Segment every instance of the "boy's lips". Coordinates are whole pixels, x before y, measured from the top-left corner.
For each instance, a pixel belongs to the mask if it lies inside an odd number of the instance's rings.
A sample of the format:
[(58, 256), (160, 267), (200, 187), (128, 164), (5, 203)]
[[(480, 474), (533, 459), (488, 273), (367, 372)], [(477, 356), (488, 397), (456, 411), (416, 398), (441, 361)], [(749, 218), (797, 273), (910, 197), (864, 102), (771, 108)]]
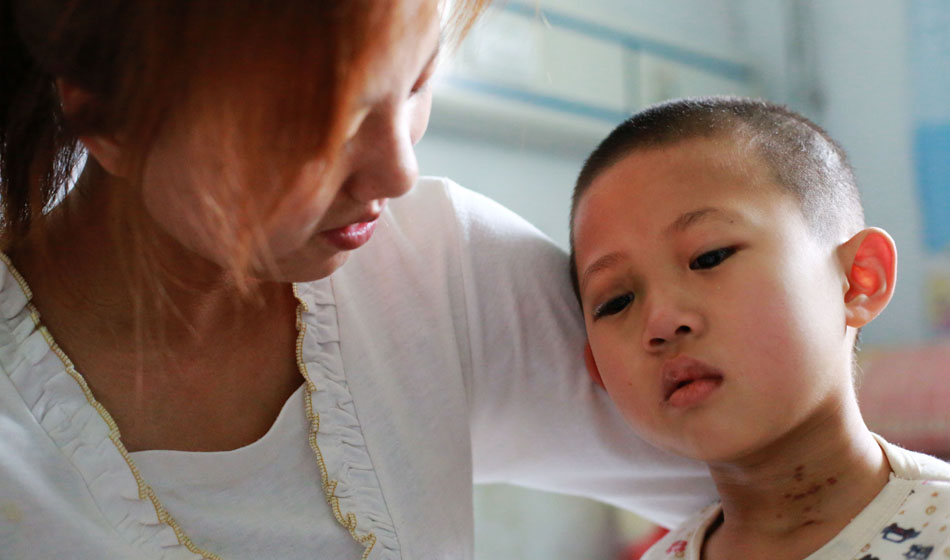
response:
[(688, 407), (699, 403), (721, 385), (724, 377), (721, 371), (700, 361), (685, 355), (680, 355), (664, 363), (662, 369), (662, 388), (663, 402), (677, 408)]

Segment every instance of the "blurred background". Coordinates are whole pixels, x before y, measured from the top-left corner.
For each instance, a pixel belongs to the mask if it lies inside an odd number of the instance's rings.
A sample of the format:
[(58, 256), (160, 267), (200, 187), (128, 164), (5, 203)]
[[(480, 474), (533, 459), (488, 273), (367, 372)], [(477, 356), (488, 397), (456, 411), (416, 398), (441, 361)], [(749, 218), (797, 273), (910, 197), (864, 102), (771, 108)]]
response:
[[(674, 97), (711, 94), (733, 94), (762, 97), (788, 105), (824, 126), (848, 151), (861, 186), (869, 225), (881, 226), (894, 236), (900, 253), (897, 289), (890, 308), (864, 331), (860, 361), (867, 377), (861, 388), (862, 408), (872, 429), (905, 446), (950, 458), (950, 225), (950, 2), (943, 0), (511, 0), (496, 3), (457, 52), (446, 61), (435, 83), (434, 108), (429, 131), (417, 148), (422, 174), (447, 176), (512, 208), (566, 248), (571, 187), (587, 153), (624, 117), (648, 104)], [(486, 486), (476, 490), (476, 557), (482, 559), (604, 560), (637, 557), (631, 545), (652, 530), (648, 522), (591, 501), (503, 486)]]

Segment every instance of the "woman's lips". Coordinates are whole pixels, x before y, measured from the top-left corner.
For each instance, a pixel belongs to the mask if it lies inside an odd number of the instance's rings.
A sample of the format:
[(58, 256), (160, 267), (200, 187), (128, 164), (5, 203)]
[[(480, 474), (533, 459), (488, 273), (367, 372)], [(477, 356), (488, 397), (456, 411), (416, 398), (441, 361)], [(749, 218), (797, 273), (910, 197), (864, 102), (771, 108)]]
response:
[(377, 225), (378, 219), (374, 218), (369, 221), (358, 222), (342, 227), (326, 231), (321, 234), (330, 244), (342, 251), (350, 251), (358, 248), (368, 242), (372, 235)]
[(698, 360), (682, 355), (664, 363), (662, 374), (663, 397), (664, 402), (675, 408), (687, 408), (699, 404), (712, 394), (723, 383), (723, 375), (721, 371)]

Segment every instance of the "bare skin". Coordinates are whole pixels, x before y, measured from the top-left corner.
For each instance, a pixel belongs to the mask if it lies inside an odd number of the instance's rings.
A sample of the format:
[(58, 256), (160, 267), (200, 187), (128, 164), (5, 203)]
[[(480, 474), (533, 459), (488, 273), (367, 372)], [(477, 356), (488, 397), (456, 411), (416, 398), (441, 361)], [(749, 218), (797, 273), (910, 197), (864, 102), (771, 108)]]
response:
[(51, 215), (47, 259), (36, 258), (42, 251), (29, 250), (35, 239), (11, 251), (11, 258), (30, 286), (43, 323), (86, 380), (95, 398), (107, 409), (119, 427), (127, 450), (169, 449), (187, 451), (229, 451), (256, 441), (270, 428), (288, 397), (304, 382), (296, 364), (296, 302), (289, 283), (259, 284), (260, 297), (253, 302), (241, 297), (234, 283), (220, 268), (184, 250), (155, 227), (149, 233), (162, 240), (161, 261), (171, 277), (188, 278), (192, 290), (163, 284), (173, 305), (162, 305), (158, 298), (145, 298), (156, 308), (145, 308), (150, 327), (161, 325), (159, 330), (146, 331), (160, 343), (141, 346), (137, 339), (133, 300), (122, 270), (115, 265), (119, 254), (108, 227), (110, 207), (91, 185), (80, 194), (73, 191), (63, 211)]
[(799, 560), (816, 551), (836, 535), (873, 500), (887, 482), (891, 469), (881, 449), (863, 423), (854, 400), (850, 398), (836, 412), (811, 421), (755, 455), (724, 464), (710, 464), (710, 470), (722, 500), (723, 514), (718, 525), (707, 535), (702, 556), (705, 560), (742, 559)]

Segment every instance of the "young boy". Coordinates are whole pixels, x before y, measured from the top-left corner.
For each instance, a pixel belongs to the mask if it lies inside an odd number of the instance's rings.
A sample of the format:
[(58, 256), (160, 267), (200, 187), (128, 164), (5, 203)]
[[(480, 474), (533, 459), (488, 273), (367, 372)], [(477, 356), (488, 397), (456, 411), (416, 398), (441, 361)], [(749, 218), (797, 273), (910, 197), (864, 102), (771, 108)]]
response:
[(649, 108), (620, 125), (589, 157), (577, 181), (572, 210), (572, 276), (585, 316), (588, 335), (587, 362), (590, 374), (604, 385), (633, 428), (658, 447), (707, 462), (722, 499), (671, 532), (644, 556), (649, 559), (898, 559), (950, 558), (950, 464), (893, 446), (866, 429), (855, 397), (853, 354), (857, 331), (881, 312), (893, 295), (897, 254), (892, 239), (881, 229), (866, 228), (855, 180), (841, 148), (820, 127), (786, 109), (760, 101), (731, 98), (679, 100)]

